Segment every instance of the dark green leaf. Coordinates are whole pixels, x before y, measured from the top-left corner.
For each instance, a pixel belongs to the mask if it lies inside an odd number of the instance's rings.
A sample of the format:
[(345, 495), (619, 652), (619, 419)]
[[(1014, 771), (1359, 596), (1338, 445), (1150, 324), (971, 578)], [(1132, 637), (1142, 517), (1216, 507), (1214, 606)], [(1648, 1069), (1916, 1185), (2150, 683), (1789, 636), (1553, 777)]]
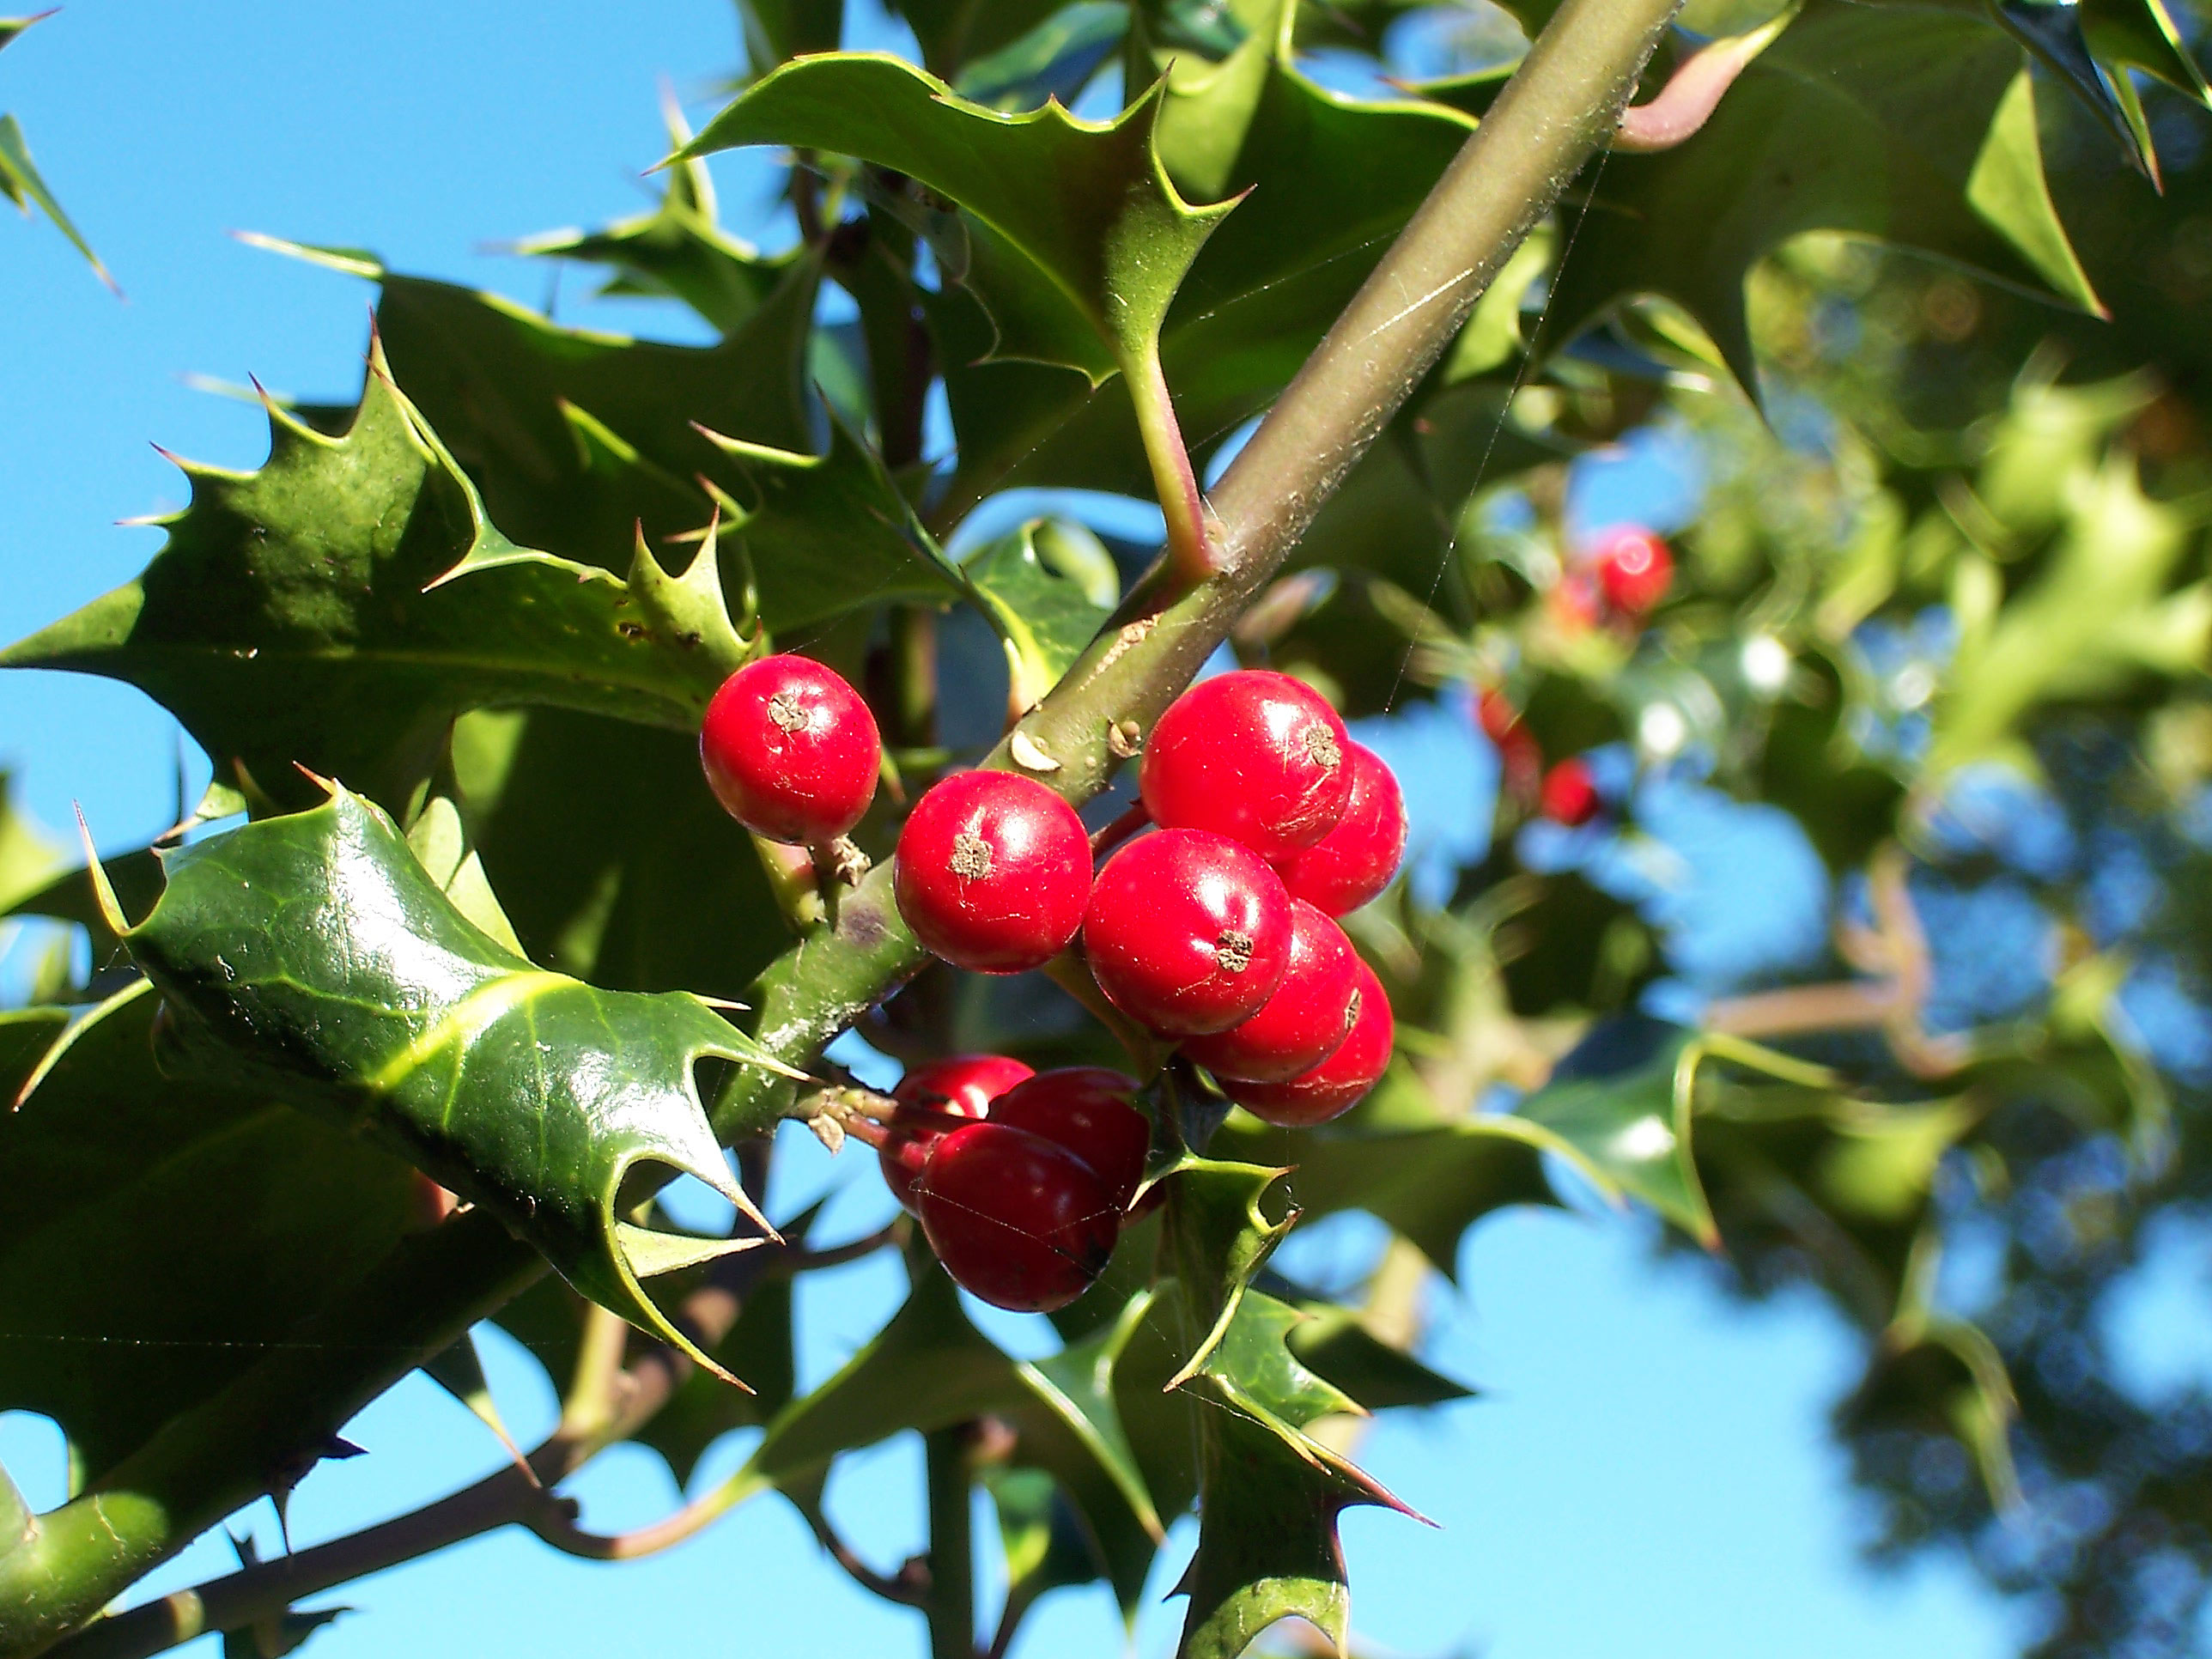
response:
[(2094, 310), (2098, 305), (2050, 201), (2040, 155), (2033, 93), (2019, 45), (1984, 15), (1917, 7), (1858, 7), (1834, 0), (1809, 0), (1803, 12), (1741, 76), (1702, 130), (1672, 151), (1608, 157), (1551, 299), (1551, 325), (1562, 340), (1601, 315), (1626, 294), (1656, 293), (1679, 302), (1698, 319), (1747, 388), (1757, 386), (1742, 291), (1751, 266), (1790, 236), (1820, 228), (1871, 236), (1940, 257)]
[(1094, 386), (1152, 351), (1161, 322), (1192, 259), (1228, 207), (1191, 209), (1170, 185), (1152, 148), (1158, 97), (1146, 96), (1104, 126), (1079, 121), (1056, 106), (1012, 117), (963, 101), (939, 81), (891, 57), (842, 53), (786, 65), (744, 94), (681, 153), (690, 156), (744, 144), (785, 143), (846, 154), (905, 175), (962, 207), (969, 235), (965, 265), (951, 272), (981, 298), (998, 329), (994, 355), (1080, 369)]
[(1369, 1411), (1403, 1407), (1427, 1407), (1471, 1397), (1474, 1391), (1436, 1372), (1415, 1357), (1374, 1336), (1353, 1310), (1326, 1303), (1300, 1303), (1301, 1321), (1291, 1328), (1285, 1340), (1293, 1358)]
[[(34, 203), (87, 261), (103, 282), (112, 290), (116, 285), (99, 257), (59, 205), (33, 161), (27, 142), (14, 115), (0, 115), (0, 194), (20, 208)], [(37, 19), (16, 21), (16, 33)]]
[(341, 787), (323, 807), (251, 824), (168, 855), (165, 892), (148, 916), (122, 931), (128, 949), (176, 1015), (186, 1053), (210, 1042), (289, 1097), (371, 1133), (531, 1241), (584, 1293), (713, 1366), (641, 1291), (638, 1280), (751, 1243), (693, 1239), (635, 1226), (623, 1217), (624, 1177), (640, 1165), (694, 1175), (745, 1207), (705, 1121), (694, 1067), (707, 1057), (766, 1065), (756, 1046), (693, 996), (606, 992), (532, 967), (472, 926), (431, 881), (387, 818)]
[(1086, 647), (1110, 611), (1110, 604), (1098, 604), (1079, 582), (1048, 564), (1040, 553), (1054, 552), (1054, 538), (1066, 536), (1051, 520), (1033, 520), (971, 555), (961, 567), (980, 605), (1004, 643), (1009, 661), (1012, 702), (1024, 711), (1042, 700)]
[(764, 74), (775, 65), (798, 55), (835, 51), (842, 33), (842, 0), (738, 0), (750, 69), (756, 75)]
[(345, 437), (325, 438), (271, 407), (271, 459), (251, 475), (190, 465), (193, 504), (166, 521), (170, 540), (142, 576), (0, 654), (0, 665), (77, 668), (137, 684), (173, 710), (224, 770), (237, 761), (260, 788), (287, 799), (301, 793), (294, 763), (353, 780), (388, 799), (403, 799), (428, 769), (454, 714), (481, 703), (543, 702), (688, 730), (741, 649), (724, 615), (704, 641), (696, 611), (719, 611), (713, 564), (700, 561), (690, 583), (670, 580), (640, 548), (629, 580), (514, 545), (487, 522), (476, 490), (375, 360), (362, 404)]
[(419, 1178), (403, 1163), (258, 1091), (206, 1072), (167, 1079), (155, 1068), (151, 1034), (158, 1001), (141, 987), (70, 1025), (60, 1009), (0, 1014), (0, 1084), (11, 1101), (36, 1065), (50, 1067), (20, 1109), (0, 1116), (0, 1407), (41, 1411), (61, 1423), (83, 1480), (99, 1477), (167, 1423), (215, 1394), (365, 1277), (409, 1227), (422, 1222)]
[[(1173, 1382), (1181, 1382), (1196, 1372), (1225, 1337), (1254, 1276), (1293, 1226), (1299, 1214), (1275, 1188), (1291, 1173), (1287, 1169), (1220, 1161), (1186, 1154), (1158, 1178), (1168, 1183), (1169, 1233), (1174, 1245), (1176, 1273), (1199, 1328)], [(1264, 1202), (1273, 1194), (1273, 1206), (1287, 1211), (1279, 1220), (1272, 1218)]]
[(1121, 0), (1073, 0), (1013, 42), (986, 57), (969, 60), (952, 83), (955, 91), (963, 98), (981, 106), (1009, 112), (1034, 108), (1052, 98), (1069, 105), (1120, 44), (1129, 24), (1129, 7)]

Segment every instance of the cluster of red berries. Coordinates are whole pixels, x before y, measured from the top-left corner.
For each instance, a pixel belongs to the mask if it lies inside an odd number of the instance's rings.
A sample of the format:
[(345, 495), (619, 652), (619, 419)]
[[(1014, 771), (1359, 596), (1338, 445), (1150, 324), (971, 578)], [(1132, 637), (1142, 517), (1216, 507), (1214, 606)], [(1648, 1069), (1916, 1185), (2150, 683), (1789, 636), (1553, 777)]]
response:
[(1602, 802), (1589, 763), (1579, 757), (1569, 757), (1546, 769), (1540, 744), (1522, 721), (1520, 712), (1501, 690), (1485, 690), (1477, 702), (1477, 718), (1481, 728), (1500, 753), (1504, 787), (1514, 799), (1533, 806), (1540, 816), (1572, 828), (1594, 822), (1602, 810)]
[[(1394, 775), (1312, 689), (1280, 673), (1240, 670), (1193, 687), (1162, 716), (1145, 748), (1139, 790), (1153, 829), (1121, 846), (1094, 875), (1091, 840), (1070, 804), (1035, 780), (1006, 771), (973, 771), (945, 777), (916, 802), (898, 839), (893, 887), (901, 915), (933, 955), (971, 971), (1008, 975), (1041, 967), (1077, 943), (1104, 998), (1152, 1033), (1175, 1040), (1245, 1109), (1278, 1126), (1312, 1126), (1345, 1112), (1382, 1077), (1395, 1037), (1388, 997), (1334, 919), (1376, 897), (1397, 872), (1407, 833), (1403, 797)], [(884, 1150), (884, 1173), (959, 1283), (1002, 1306), (1049, 1309), (1073, 1298), (1102, 1267), (1139, 1180), (1150, 1130), (1127, 1078), (1095, 1069), (1030, 1076), (1016, 1061), (972, 1056), (910, 1073)], [(715, 792), (738, 822), (766, 838), (819, 847), (849, 832), (872, 801), (882, 749), (866, 706), (835, 672), (801, 658), (768, 657), (733, 674), (712, 700), (702, 734), (702, 763)]]
[(902, 1206), (919, 1218), (932, 1247), (955, 1281), (994, 1305), (1021, 1311), (1051, 1311), (1079, 1297), (1103, 1271), (1144, 1174), (1151, 1124), (1131, 1103), (1139, 1085), (1122, 1073), (1096, 1066), (1035, 1073), (1019, 1061), (997, 1055), (967, 1055), (910, 1068), (894, 1092), (896, 1107), (878, 1152), (884, 1180)]
[(1118, 849), (1093, 877), (1089, 840), (1070, 805), (1040, 783), (1007, 772), (973, 772), (943, 780), (919, 801), (899, 841), (894, 889), (902, 915), (932, 952), (961, 968), (1000, 974), (1040, 967), (1079, 939), (1091, 974), (1113, 1006), (1157, 1035), (1176, 1039), (1246, 1109), (1278, 1125), (1312, 1125), (1346, 1110), (1381, 1078), (1395, 1036), (1387, 998), (1332, 918), (1373, 899), (1395, 874), (1407, 836), (1403, 796), (1385, 763), (1351, 739), (1337, 714), (1310, 687), (1281, 673), (1240, 670), (1193, 687), (1162, 716), (1145, 748), (1139, 790), (1154, 829)]

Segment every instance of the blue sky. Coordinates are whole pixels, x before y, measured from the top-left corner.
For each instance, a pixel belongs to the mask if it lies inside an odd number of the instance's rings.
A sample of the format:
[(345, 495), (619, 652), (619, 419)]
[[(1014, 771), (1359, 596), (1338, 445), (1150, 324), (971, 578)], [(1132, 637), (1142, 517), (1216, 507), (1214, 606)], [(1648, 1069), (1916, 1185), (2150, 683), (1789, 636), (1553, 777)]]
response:
[[(117, 304), (46, 227), (0, 224), (0, 634), (15, 638), (138, 571), (160, 538), (112, 521), (179, 504), (181, 480), (149, 443), (220, 464), (254, 465), (264, 452), (259, 413), (187, 387), (191, 372), (309, 395), (349, 394), (358, 383), (369, 289), (239, 246), (233, 228), (375, 248), (395, 265), (546, 301), (550, 270), (481, 252), (483, 243), (633, 211), (647, 198), (636, 173), (660, 154), (657, 80), (703, 100), (738, 50), (727, 0), (655, 0), (616, 8), (566, 0), (329, 0), (309, 7), (264, 0), (78, 0), (0, 57), (0, 107), (19, 116), (49, 179), (130, 295)], [(1366, 1457), (1438, 1530), (1370, 1511), (1347, 1522), (1357, 1625), (1383, 1652), (1442, 1656), (1862, 1656), (1970, 1659), (2006, 1652), (2007, 1616), (1954, 1561), (1875, 1578), (1854, 1561), (1856, 1512), (1824, 1415), (1856, 1373), (1850, 1340), (1810, 1300), (1728, 1309), (1682, 1268), (1652, 1269), (1642, 1221), (1548, 1213), (1499, 1218), (1465, 1243), (1459, 1293), (1438, 1286), (1433, 1362), (1486, 1390), (1480, 1401), (1380, 1425)], [(493, 1536), (335, 1597), (361, 1609), (314, 1640), (318, 1655), (503, 1656), (672, 1646), (780, 1656), (921, 1653), (919, 1621), (853, 1591), (786, 1506), (767, 1498), (667, 1556), (620, 1568), (576, 1564), (519, 1534)], [(175, 726), (135, 692), (90, 678), (0, 677), (0, 754), (34, 811), (57, 827), (80, 800), (104, 848), (137, 845), (173, 813)], [(474, 1420), (420, 1378), (397, 1389), (349, 1431), (372, 1455), (316, 1472), (295, 1499), (294, 1539), (313, 1542), (432, 1497), (494, 1467), (501, 1455)], [(917, 1451), (896, 1441), (840, 1474), (830, 1504), (865, 1553), (886, 1566), (921, 1543)], [(898, 1293), (895, 1267), (878, 1261), (809, 1280), (800, 1303), (805, 1375), (819, 1378), (874, 1327)], [(776, 1208), (787, 1213), (826, 1182), (842, 1187), (823, 1237), (862, 1231), (887, 1203), (861, 1159), (833, 1168), (802, 1138), (780, 1172)], [(577, 1482), (592, 1525), (620, 1527), (664, 1514), (678, 1496), (647, 1455), (617, 1452)], [(1048, 1601), (1018, 1653), (1113, 1654), (1121, 1638), (1102, 1592)], [(50, 1425), (0, 1417), (0, 1456), (38, 1502), (60, 1497), (59, 1447)], [(495, 1347), (494, 1376), (518, 1435), (550, 1425), (551, 1395), (525, 1358)], [(563, 319), (666, 330), (661, 314), (583, 305), (573, 276), (559, 309)], [(727, 159), (717, 170), (734, 222), (762, 198), (758, 165)], [(1355, 1222), (1293, 1243), (1313, 1267), (1366, 1249)], [(207, 1540), (159, 1577), (164, 1589), (225, 1570), (228, 1547)], [(1176, 1603), (1139, 1626), (1144, 1652), (1170, 1649)], [(241, 1517), (269, 1551), (277, 1540), (265, 1504)], [(702, 1481), (742, 1456), (741, 1440), (711, 1458)]]

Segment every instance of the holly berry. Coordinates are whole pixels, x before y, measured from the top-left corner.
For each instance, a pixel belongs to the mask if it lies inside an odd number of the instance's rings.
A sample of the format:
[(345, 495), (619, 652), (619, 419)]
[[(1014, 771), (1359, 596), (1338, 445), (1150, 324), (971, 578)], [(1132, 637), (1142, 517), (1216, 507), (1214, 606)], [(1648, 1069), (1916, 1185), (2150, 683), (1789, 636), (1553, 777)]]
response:
[(1500, 689), (1494, 687), (1482, 691), (1477, 702), (1477, 716), (1480, 728), (1494, 744), (1503, 746), (1510, 734), (1520, 726), (1521, 713)]
[(1285, 1081), (1325, 1060), (1346, 1038), (1354, 1018), (1353, 999), (1359, 985), (1359, 960), (1340, 928), (1316, 905), (1295, 896), (1289, 966), (1277, 991), (1253, 1016), (1222, 1032), (1190, 1038), (1182, 1044), (1183, 1053), (1222, 1079), (1267, 1082)]
[(1083, 927), (1090, 967), (1102, 991), (1121, 1010), (1157, 1033), (1183, 1036), (1224, 1030), (1252, 1014), (1273, 994), (1286, 972), (1293, 922), (1291, 900), (1280, 879), (1257, 854), (1224, 836), (1172, 828), (1146, 835), (1119, 849), (1097, 878)]
[(1336, 1050), (1320, 1064), (1283, 1083), (1236, 1083), (1228, 1085), (1232, 1098), (1262, 1121), (1281, 1127), (1309, 1127), (1340, 1115), (1371, 1090), (1387, 1069), (1395, 1041), (1395, 1021), (1384, 991), (1370, 969), (1358, 963), (1358, 1010), (1351, 1030)]
[(1019, 1311), (1052, 1311), (1074, 1300), (1096, 1279), (1113, 1252), (1121, 1211), (1102, 1176), (1068, 1149), (1027, 1130), (987, 1120), (954, 1131), (936, 1142), (915, 1184), (921, 1224), (931, 1246), (956, 1282), (993, 1305)]
[(1091, 887), (1091, 858), (1087, 835), (1072, 806), (1042, 785), (1010, 772), (975, 771), (945, 777), (921, 796), (902, 830), (896, 853), (894, 889), (898, 911), (929, 951), (957, 966), (984, 973), (1012, 974), (1039, 967), (1065, 949), (1081, 926)]
[(1345, 759), (1350, 741), (1342, 720), (1316, 692), (1287, 675), (1267, 671), (1237, 671), (1202, 682), (1181, 696), (1158, 720), (1145, 747), (1139, 775), (1140, 793), (1153, 821), (1164, 828), (1201, 830), (1234, 839), (1269, 859), (1282, 857), (1320, 840), (1339, 821), (1352, 780)]
[(826, 843), (847, 834), (863, 817), (874, 795), (883, 752), (877, 725), (865, 702), (836, 672), (805, 658), (780, 654), (757, 659), (729, 676), (710, 701), (701, 729), (701, 757), (707, 780), (726, 810), (745, 828), (772, 841), (799, 844)]
[(1130, 1103), (1139, 1085), (1121, 1073), (1105, 1067), (1086, 1066), (1048, 1070), (1020, 1082), (992, 1103), (990, 1119), (1051, 1139), (1079, 1157), (1099, 1175), (1124, 1211), (1142, 1180), (1150, 1144), (1150, 1121)]
[(1572, 571), (1564, 574), (1549, 590), (1546, 598), (1555, 627), (1564, 635), (1573, 635), (1585, 633), (1597, 626), (1603, 616), (1604, 597), (1601, 585), (1586, 572)]
[(1371, 901), (1387, 887), (1401, 863), (1407, 832), (1407, 819), (1401, 789), (1388, 764), (1365, 747), (1353, 742), (1346, 750), (1351, 783), (1345, 810), (1336, 826), (1315, 844), (1274, 863), (1292, 897), (1304, 900), (1331, 915), (1342, 915)]
[(945, 1125), (931, 1122), (921, 1115), (972, 1119), (986, 1118), (992, 1102), (1034, 1074), (1030, 1067), (1016, 1060), (994, 1054), (958, 1055), (922, 1064), (908, 1070), (892, 1092), (901, 1110), (894, 1115), (878, 1152), (884, 1182), (903, 1208), (918, 1214), (913, 1185), (935, 1143), (947, 1132)]
[(1592, 822), (1601, 811), (1601, 802), (1588, 763), (1577, 757), (1571, 757), (1554, 765), (1544, 776), (1537, 805), (1541, 815), (1569, 827), (1580, 827)]
[(1672, 585), (1674, 566), (1666, 542), (1642, 526), (1623, 526), (1607, 532), (1596, 546), (1595, 562), (1599, 583), (1608, 602), (1616, 611), (1631, 618), (1639, 618), (1662, 601)]

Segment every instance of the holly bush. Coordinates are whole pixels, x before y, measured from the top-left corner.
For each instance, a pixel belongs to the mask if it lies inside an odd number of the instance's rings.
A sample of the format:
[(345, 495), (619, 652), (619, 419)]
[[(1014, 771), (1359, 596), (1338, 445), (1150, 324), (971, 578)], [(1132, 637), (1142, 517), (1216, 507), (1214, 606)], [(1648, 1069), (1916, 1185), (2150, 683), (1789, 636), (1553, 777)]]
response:
[[(350, 407), (269, 404), (270, 459), (250, 474), (201, 466), (146, 572), (0, 655), (128, 681), (169, 708), (214, 763), (207, 799), (149, 848), (67, 870), (20, 817), (0, 824), (0, 900), (69, 929), (0, 1028), (13, 1112), (0, 1121), (0, 1405), (51, 1415), (69, 1442), (72, 1495), (34, 1516), (0, 1477), (0, 1652), (143, 1656), (213, 1630), (252, 1655), (289, 1651), (326, 1619), (295, 1601), (497, 1526), (596, 1559), (648, 1553), (772, 1492), (866, 1589), (919, 1611), (935, 1655), (1003, 1654), (1039, 1595), (1102, 1579), (1133, 1609), (1170, 1522), (1197, 1513), (1183, 1651), (1231, 1656), (1293, 1616), (1344, 1644), (1351, 1605), (1335, 1528), (1348, 1505), (1408, 1506), (1357, 1468), (1349, 1416), (1462, 1395), (1418, 1357), (1419, 1289), (1489, 1212), (1589, 1194), (1646, 1207), (1737, 1291), (1813, 1285), (1863, 1333), (1865, 1373), (1835, 1418), (1893, 1551), (1950, 1540), (2036, 1607), (2042, 1652), (2186, 1652), (2212, 1572), (2212, 1400), (2146, 1406), (2114, 1382), (2100, 1310), (2154, 1222), (2204, 1200), (2212, 723), (2205, 335), (2212, 177), (2193, 19), (2154, 1), (1518, 0), (1482, 14), (1370, 0), (903, 0), (921, 62), (842, 51), (839, 0), (744, 0), (747, 76), (697, 134), (675, 123), (653, 211), (521, 251), (602, 272), (606, 292), (689, 307), (716, 339), (684, 346), (584, 331), (349, 249), (267, 245), (377, 287), (366, 378)], [(1503, 769), (1494, 815), (1346, 922), (1398, 1018), (1392, 1068), (1351, 1114), (1313, 1129), (1270, 1128), (1103, 1006), (1079, 956), (1006, 980), (933, 965), (897, 912), (890, 855), (906, 807), (957, 769), (1015, 770), (1107, 823), (1162, 711), (1218, 653), (1299, 676), (1348, 715), (1481, 724)], [(865, 1134), (885, 1103), (823, 1052), (848, 1030), (907, 1066), (966, 1049), (1140, 1071), (1152, 1140), (1145, 1195), (1097, 1285), (1053, 1316), (1057, 1352), (1020, 1360), (985, 1336), (908, 1223), (849, 1241), (763, 1210), (776, 1133)], [(417, 1512), (125, 1612), (103, 1610), (208, 1527), (340, 1455), (349, 1418), (418, 1367), (497, 1422), (471, 1333), (488, 1321), (523, 1340), (562, 1392), (559, 1427), (514, 1464)], [(699, 774), (697, 727), (721, 681), (771, 649), (811, 656), (863, 690), (886, 743), (882, 787), (837, 868), (739, 830)], [(1656, 610), (1599, 584), (1575, 480), (1654, 434), (1702, 459), (1706, 498)], [(888, 1575), (844, 1547), (821, 1503), (838, 1458), (909, 1430), (927, 1445), (930, 1549)], [(906, 1304), (819, 1388), (794, 1386), (793, 1279), (873, 1250), (904, 1253)], [(641, 1532), (586, 1532), (561, 1482), (611, 1445), (636, 1443), (685, 1480), (710, 1443), (755, 1428), (743, 1467)], [(1346, 1303), (1270, 1267), (1291, 1227), (1355, 1210), (1394, 1240)], [(771, 147), (797, 234), (769, 252), (721, 226), (705, 157)], [(1038, 488), (1157, 502), (1158, 547), (1100, 538), (1070, 493), (1018, 523), (1008, 493)], [(734, 1202), (726, 1235), (678, 1224), (656, 1195), (686, 1174)], [(995, 1634), (977, 1631), (973, 1552), (1002, 1547), (1011, 1589)], [(0, 186), (68, 226), (3, 122)], [(1002, 1535), (970, 1535), (979, 1485)]]

